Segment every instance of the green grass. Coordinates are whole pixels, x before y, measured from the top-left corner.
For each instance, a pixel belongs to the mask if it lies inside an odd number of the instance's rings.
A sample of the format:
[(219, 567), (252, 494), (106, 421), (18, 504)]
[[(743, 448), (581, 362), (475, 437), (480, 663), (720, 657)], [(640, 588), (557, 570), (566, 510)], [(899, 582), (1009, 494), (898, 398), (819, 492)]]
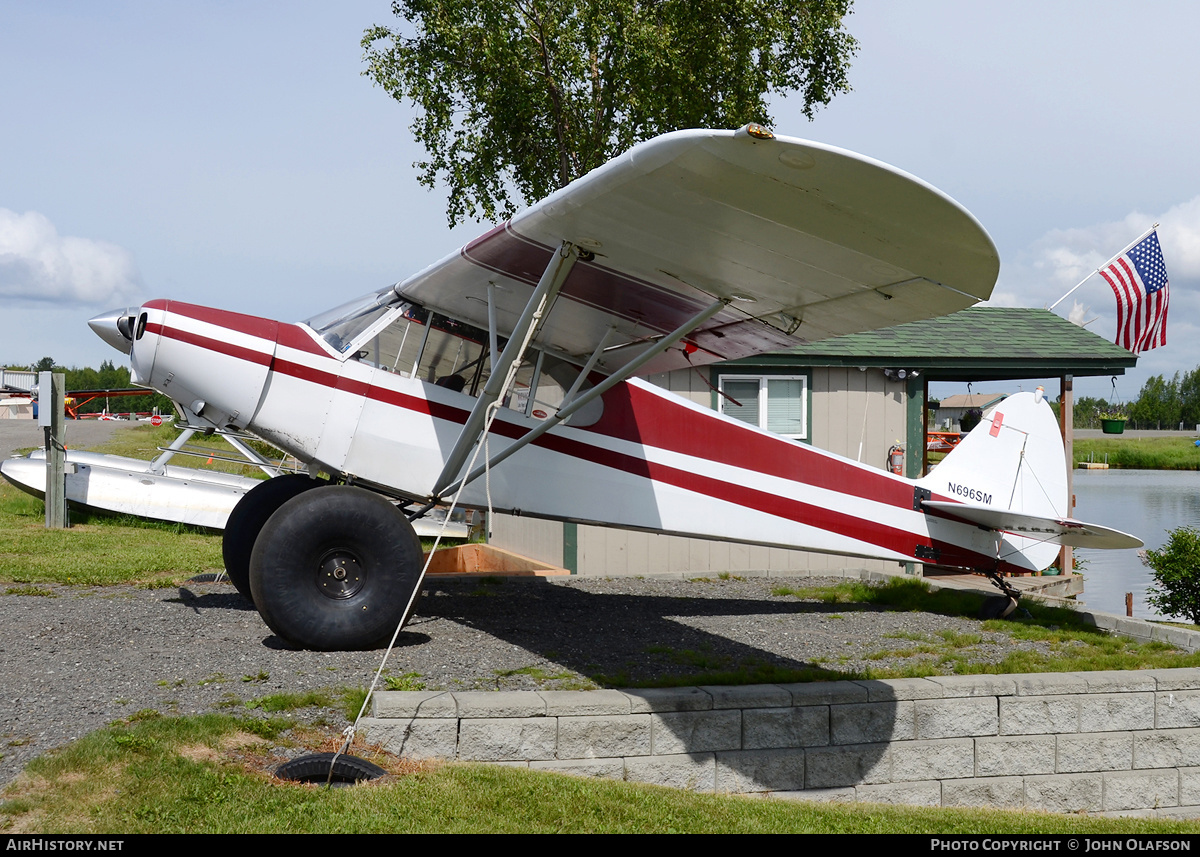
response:
[(298, 693), (286, 692), (266, 696), (244, 703), (247, 708), (260, 710), (270, 713), (276, 713), (310, 707), (331, 707), (335, 701), (335, 692), (326, 690)]
[(412, 671), (399, 676), (386, 676), (384, 679), (386, 689), (400, 691), (420, 691), (426, 689), (426, 684), (420, 680), (422, 677), (420, 673)]
[[(593, 681), (582, 677), (571, 671), (560, 671), (556, 673), (551, 673), (540, 667), (532, 665), (519, 668), (504, 670), (493, 670), (497, 680), (519, 676), (527, 677), (539, 687), (551, 690), (590, 690), (597, 689), (598, 685)], [(501, 685), (498, 680), (497, 686)]]
[(31, 762), (25, 774), (5, 791), (0, 808), (0, 828), (9, 833), (418, 833), (536, 832), (541, 833), (943, 833), (1200, 833), (1198, 822), (1137, 818), (1106, 818), (990, 810), (960, 810), (778, 801), (701, 794), (629, 783), (568, 777), (501, 766), (417, 765), (355, 748), (393, 774), (377, 782), (336, 790), (277, 781), (267, 774), (282, 760), (269, 754), (276, 747), (314, 741), (283, 731), (291, 724), (214, 715), (191, 717), (153, 717), (120, 723)]
[(12, 586), (5, 588), (4, 595), (36, 596), (45, 597), (57, 597), (57, 593), (41, 587), (31, 586), (26, 585), (24, 586)]
[(1104, 463), (1106, 454), (1109, 466), (1115, 468), (1182, 470), (1200, 470), (1200, 449), (1195, 446), (1193, 440), (1186, 437), (1160, 437), (1138, 438), (1113, 437), (1109, 438), (1076, 438), (1073, 447), (1073, 458), (1076, 466), (1092, 457), (1094, 461)]
[(803, 600), (818, 600), (827, 604), (866, 602), (871, 596), (871, 586), (855, 581), (847, 581), (831, 586), (780, 585), (772, 588), (771, 594), (779, 597), (790, 596)]
[(117, 584), (174, 585), (195, 574), (223, 569), (220, 534), (175, 524), (157, 524), (134, 518), (126, 519), (71, 512), (72, 527), (61, 530), (45, 529), (43, 501), (22, 493), (5, 482), (0, 482), (0, 582), (15, 584), (50, 584), (109, 585)]
[[(0, 480), (0, 581), (21, 584), (68, 584), (91, 585), (135, 584), (157, 587), (176, 585), (195, 574), (223, 569), (220, 533), (201, 528), (134, 517), (99, 514), (75, 508), (70, 509), (70, 529), (50, 531), (44, 527), (44, 503)], [(114, 432), (108, 441), (92, 450), (148, 460), (157, 455), (157, 447), (167, 445), (179, 434), (170, 424), (156, 428), (148, 425)], [(223, 440), (196, 436), (193, 441), (220, 454), (232, 450)], [(241, 473), (242, 466), (214, 461), (213, 469)], [(197, 467), (197, 459), (180, 458), (175, 461)], [(263, 475), (257, 468), (247, 468), (255, 474)]]
[[(829, 675), (806, 679), (804, 670), (787, 681), (826, 680), (830, 678), (893, 678), (940, 674), (993, 674), (1200, 667), (1200, 653), (1190, 654), (1159, 642), (1140, 643), (1124, 637), (1107, 635), (1095, 629), (1072, 610), (1044, 605), (1027, 598), (1020, 603), (1029, 616), (1006, 620), (993, 620), (982, 623), (981, 630), (1002, 633), (1014, 640), (1042, 643), (1044, 651), (1013, 650), (997, 663), (972, 662), (964, 655), (983, 640), (978, 633), (943, 630), (936, 635), (941, 642), (918, 635), (898, 634), (894, 637), (932, 644), (872, 653), (867, 659), (920, 658), (914, 662), (892, 667), (852, 671), (825, 670)], [(809, 587), (777, 587), (773, 594), (841, 604), (857, 603), (895, 610), (975, 618), (982, 603), (983, 595), (946, 589), (934, 591), (923, 580), (897, 577), (879, 585), (847, 580), (825, 590)], [(745, 680), (737, 681), (737, 674), (728, 677), (728, 683), (756, 683), (764, 673), (753, 663), (740, 671)], [(931, 661), (929, 655), (939, 656)]]

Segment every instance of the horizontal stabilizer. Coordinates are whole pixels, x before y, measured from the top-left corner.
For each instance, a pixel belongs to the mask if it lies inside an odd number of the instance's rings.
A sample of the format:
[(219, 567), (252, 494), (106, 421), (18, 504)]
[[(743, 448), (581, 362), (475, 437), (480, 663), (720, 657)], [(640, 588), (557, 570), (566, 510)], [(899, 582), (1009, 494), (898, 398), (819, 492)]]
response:
[(993, 507), (970, 505), (957, 502), (925, 500), (922, 504), (924, 508), (938, 511), (958, 519), (977, 524), (988, 529), (1021, 535), (1050, 543), (1082, 548), (1103, 549), (1125, 549), (1142, 547), (1143, 543), (1140, 539), (1117, 530), (1068, 518), (1050, 518), (1025, 514)]

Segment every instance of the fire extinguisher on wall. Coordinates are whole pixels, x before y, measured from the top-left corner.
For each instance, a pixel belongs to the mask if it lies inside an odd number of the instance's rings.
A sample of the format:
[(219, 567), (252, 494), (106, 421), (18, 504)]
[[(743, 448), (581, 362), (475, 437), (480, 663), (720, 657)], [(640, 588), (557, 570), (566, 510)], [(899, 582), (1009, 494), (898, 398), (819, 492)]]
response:
[(904, 476), (905, 456), (903, 444), (895, 443), (888, 449), (888, 469), (894, 474), (900, 476)]

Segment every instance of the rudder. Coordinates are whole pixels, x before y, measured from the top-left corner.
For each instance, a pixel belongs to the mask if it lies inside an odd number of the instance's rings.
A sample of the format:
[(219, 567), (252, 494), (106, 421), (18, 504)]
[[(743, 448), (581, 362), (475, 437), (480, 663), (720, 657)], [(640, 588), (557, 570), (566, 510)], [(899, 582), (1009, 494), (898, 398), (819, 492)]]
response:
[[(932, 472), (917, 482), (919, 487), (930, 491), (934, 498), (946, 498), (974, 506), (982, 506), (1050, 519), (1067, 518), (1067, 471), (1064, 448), (1057, 420), (1039, 387), (1038, 393), (1021, 393), (1008, 397), (986, 413), (980, 424), (963, 439)], [(1058, 545), (1007, 533), (1002, 553), (1009, 553), (1008, 560), (1039, 570), (1050, 564), (1058, 552)]]

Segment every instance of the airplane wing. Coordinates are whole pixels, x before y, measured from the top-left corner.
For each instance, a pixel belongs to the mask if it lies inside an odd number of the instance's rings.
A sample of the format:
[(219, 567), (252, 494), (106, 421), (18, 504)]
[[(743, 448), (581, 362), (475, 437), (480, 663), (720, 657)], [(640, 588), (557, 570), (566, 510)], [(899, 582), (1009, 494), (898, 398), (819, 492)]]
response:
[(921, 506), (991, 529), (1073, 547), (1100, 549), (1126, 549), (1143, 547), (1142, 540), (1117, 530), (1069, 518), (1048, 518), (991, 507), (978, 506), (955, 502), (924, 500)]
[(693, 348), (669, 350), (642, 369), (644, 374), (777, 350), (803, 342), (950, 313), (989, 297), (999, 271), (997, 250), (980, 224), (956, 202), (920, 180), (883, 163), (833, 147), (786, 137), (761, 138), (742, 131), (688, 130), (665, 135), (642, 144), (574, 182), (399, 285), (397, 291), (417, 303), (487, 329), (489, 281), (495, 286), (499, 330), (509, 331), (558, 245), (566, 239), (595, 257), (575, 264), (538, 339), (542, 347), (585, 360), (613, 327), (616, 332), (597, 370), (610, 374), (635, 354), (637, 345), (674, 329), (717, 298), (730, 300), (727, 306), (686, 339)]

